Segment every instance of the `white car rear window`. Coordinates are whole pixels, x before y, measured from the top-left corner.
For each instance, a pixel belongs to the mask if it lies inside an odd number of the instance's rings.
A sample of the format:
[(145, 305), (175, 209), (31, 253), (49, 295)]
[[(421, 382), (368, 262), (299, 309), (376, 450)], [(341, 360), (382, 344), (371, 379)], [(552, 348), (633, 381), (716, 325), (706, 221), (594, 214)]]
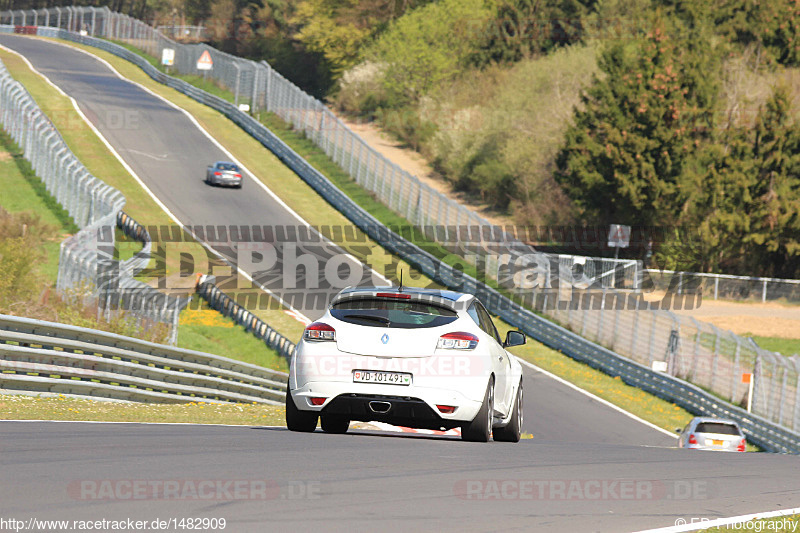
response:
[(361, 299), (349, 300), (335, 304), (331, 309), (331, 313), (335, 318), (350, 323), (368, 326), (402, 328), (408, 329), (415, 328), (437, 327), (455, 321), (457, 317), (457, 312), (427, 302), (411, 301), (395, 301), (376, 298), (374, 299)]

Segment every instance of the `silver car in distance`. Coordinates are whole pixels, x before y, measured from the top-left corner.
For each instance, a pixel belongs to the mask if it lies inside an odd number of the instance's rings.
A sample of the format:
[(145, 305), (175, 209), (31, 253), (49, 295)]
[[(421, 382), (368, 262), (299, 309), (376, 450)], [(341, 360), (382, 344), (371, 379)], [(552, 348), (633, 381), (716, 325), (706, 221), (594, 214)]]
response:
[(692, 449), (737, 452), (746, 452), (746, 439), (738, 424), (734, 420), (703, 417), (694, 417), (680, 433), (678, 447)]
[(241, 188), (243, 179), (241, 170), (235, 163), (223, 161), (218, 161), (207, 167), (205, 182), (210, 185), (221, 185)]

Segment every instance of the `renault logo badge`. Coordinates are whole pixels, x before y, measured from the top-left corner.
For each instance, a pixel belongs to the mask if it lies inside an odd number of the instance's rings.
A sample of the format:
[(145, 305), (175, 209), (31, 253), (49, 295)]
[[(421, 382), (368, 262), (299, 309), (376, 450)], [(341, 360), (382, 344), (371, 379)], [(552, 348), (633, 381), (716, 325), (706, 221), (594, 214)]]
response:
[(383, 344), (387, 344), (389, 342), (389, 338), (388, 334), (384, 333), (384, 334), (381, 338), (381, 340)]

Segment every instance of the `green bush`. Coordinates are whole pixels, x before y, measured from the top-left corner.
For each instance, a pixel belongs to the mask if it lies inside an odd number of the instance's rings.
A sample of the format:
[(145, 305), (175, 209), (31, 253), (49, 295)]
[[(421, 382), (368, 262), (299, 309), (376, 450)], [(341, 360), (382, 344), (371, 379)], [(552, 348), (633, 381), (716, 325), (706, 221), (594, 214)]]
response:
[(417, 102), (432, 89), (458, 76), (467, 65), (485, 37), (485, 25), (494, 12), (483, 0), (442, 0), (415, 10), (396, 20), (377, 40), (367, 53), (367, 59), (377, 64), (386, 66), (382, 70), (382, 82), (385, 93), (384, 107), (397, 108)]

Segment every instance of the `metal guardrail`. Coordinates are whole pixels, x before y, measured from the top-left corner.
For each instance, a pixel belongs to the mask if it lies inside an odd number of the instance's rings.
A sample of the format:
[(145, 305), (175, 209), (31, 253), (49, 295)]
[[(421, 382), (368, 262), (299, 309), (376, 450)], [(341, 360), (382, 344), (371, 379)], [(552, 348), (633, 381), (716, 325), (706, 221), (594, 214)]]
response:
[[(171, 87), (220, 112), (258, 140), (347, 218), (388, 251), (404, 259), (430, 278), (447, 287), (475, 294), (485, 303), (487, 308), (507, 322), (518, 327), (533, 338), (578, 360), (586, 362), (611, 375), (618, 375), (627, 382), (697, 413), (724, 414), (740, 422), (751, 440), (766, 450), (789, 453), (800, 453), (800, 435), (772, 421), (746, 412), (695, 386), (671, 376), (651, 370), (557, 325), (518, 305), (497, 291), (452, 267), (390, 230), (359, 206), (267, 128), (229, 102), (205, 92), (187, 83), (160, 72), (140, 56), (107, 41), (51, 28), (39, 28), (39, 34), (89, 45), (108, 51), (139, 66), (153, 79)], [(775, 407), (791, 398), (787, 395), (765, 403), (771, 419), (784, 420), (783, 407), (778, 411)], [(657, 311), (634, 311), (645, 314)], [(797, 415), (796, 407), (792, 412)]]
[(296, 347), (288, 338), (282, 335), (219, 289), (213, 282), (201, 277), (198, 281), (196, 288), (197, 293), (206, 300), (211, 308), (232, 319), (238, 324), (243, 326), (245, 330), (265, 342), (268, 347), (276, 351), (290, 363)]
[(284, 401), (288, 374), (210, 354), (163, 345), (111, 333), (32, 319), (0, 315), (0, 389), (36, 391), (161, 403), (182, 403), (199, 400), (215, 402), (238, 402), (279, 404)]

